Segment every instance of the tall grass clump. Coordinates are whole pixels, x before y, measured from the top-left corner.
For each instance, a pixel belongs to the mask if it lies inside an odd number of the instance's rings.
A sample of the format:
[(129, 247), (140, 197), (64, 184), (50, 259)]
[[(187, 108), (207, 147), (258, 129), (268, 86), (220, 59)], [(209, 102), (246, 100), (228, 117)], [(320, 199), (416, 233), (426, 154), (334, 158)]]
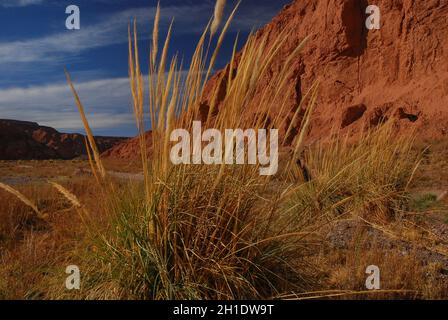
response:
[[(90, 270), (86, 276), (82, 297), (87, 298), (196, 299), (242, 299), (275, 297), (285, 292), (305, 290), (313, 282), (307, 275), (308, 266), (302, 258), (309, 248), (306, 244), (307, 226), (293, 228), (295, 220), (284, 217), (280, 209), (284, 194), (277, 188), (272, 187), (270, 178), (260, 176), (257, 165), (173, 165), (170, 160), (170, 133), (178, 127), (191, 132), (193, 120), (202, 120), (202, 128), (214, 128), (220, 130), (238, 128), (278, 128), (285, 121), (279, 117), (268, 121), (268, 116), (272, 110), (282, 111), (286, 108), (285, 99), (280, 98), (289, 93), (288, 81), (293, 70), (286, 65), (271, 80), (270, 85), (262, 94), (263, 98), (258, 106), (258, 113), (244, 118), (245, 107), (256, 94), (256, 84), (266, 73), (269, 65), (292, 30), (285, 30), (270, 44), (266, 35), (256, 40), (255, 35), (250, 35), (239, 58), (237, 71), (232, 67), (236, 65), (236, 42), (230, 65), (225, 95), (217, 105), (218, 87), (211, 92), (210, 104), (204, 113), (201, 103), (205, 90), (205, 84), (211, 74), (226, 33), (237, 10), (237, 5), (225, 23), (213, 49), (205, 39), (210, 29), (210, 23), (200, 38), (185, 76), (183, 70), (183, 63), (175, 56), (168, 62), (168, 52), (173, 23), (169, 29), (160, 51), (157, 40), (153, 41), (150, 56), (148, 84), (140, 68), (136, 22), (129, 29), (129, 73), (134, 112), (140, 139), (140, 151), (144, 180), (142, 184), (134, 182), (124, 189), (119, 189), (105, 174), (92, 139), (88, 139), (88, 150), (93, 151), (92, 168), (102, 190), (103, 200), (110, 215), (110, 224), (93, 238), (97, 250), (85, 257)], [(152, 134), (147, 142), (144, 116), (149, 113)], [(159, 8), (153, 30), (153, 39), (158, 39)], [(286, 61), (294, 60), (303, 46), (302, 42)], [(83, 108), (74, 89), (76, 101), (83, 119)], [(303, 134), (294, 143), (294, 149), (299, 150)], [(311, 114), (312, 103), (306, 113)], [(315, 97), (317, 85), (311, 94)], [(220, 14), (219, 0), (217, 20)], [(89, 136), (88, 124), (84, 122)]]
[(307, 183), (299, 186), (294, 190), (289, 209), (299, 215), (304, 223), (311, 219), (315, 220), (321, 218), (325, 221), (346, 214), (353, 214), (370, 221), (385, 222), (400, 217), (405, 205), (408, 201), (408, 188), (420, 159), (419, 154), (413, 149), (414, 135), (395, 135), (393, 119), (379, 126), (364, 131), (355, 139), (345, 136), (337, 135), (327, 140), (322, 141), (304, 151), (304, 158), (312, 179)]

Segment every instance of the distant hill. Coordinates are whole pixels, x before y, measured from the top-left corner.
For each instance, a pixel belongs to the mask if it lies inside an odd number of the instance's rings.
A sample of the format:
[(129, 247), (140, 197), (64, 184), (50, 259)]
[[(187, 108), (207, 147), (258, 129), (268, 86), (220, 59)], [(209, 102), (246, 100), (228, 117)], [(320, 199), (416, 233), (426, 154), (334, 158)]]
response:
[[(27, 160), (34, 159), (38, 160), (51, 159), (72, 159), (86, 154), (83, 134), (75, 134), (61, 133), (51, 127), (41, 126), (37, 123), (24, 121), (0, 119), (0, 160)], [(121, 137), (109, 137), (97, 136), (95, 139), (100, 152), (104, 152), (118, 143), (128, 139)]]

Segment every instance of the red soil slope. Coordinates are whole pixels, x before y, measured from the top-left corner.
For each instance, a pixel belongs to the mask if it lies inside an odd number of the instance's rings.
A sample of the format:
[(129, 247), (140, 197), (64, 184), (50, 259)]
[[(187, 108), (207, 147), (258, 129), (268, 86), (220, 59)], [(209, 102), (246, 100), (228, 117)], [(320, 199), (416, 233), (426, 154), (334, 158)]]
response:
[[(134, 138), (127, 140), (117, 144), (113, 147), (109, 149), (102, 154), (102, 157), (118, 159), (138, 159), (140, 156), (140, 146), (139, 137), (134, 137)], [(148, 146), (148, 152), (150, 151), (150, 147), (152, 139), (151, 132), (147, 131), (145, 139)]]
[[(409, 127), (416, 127), (422, 138), (438, 139), (447, 136), (448, 130), (448, 0), (378, 0), (373, 3), (381, 9), (381, 29), (369, 31), (364, 24), (368, 16), (365, 11), (369, 3), (365, 0), (320, 0), (310, 1), (297, 0), (288, 5), (267, 25), (256, 33), (259, 39), (267, 33), (270, 40), (274, 39), (285, 29), (293, 30), (292, 34), (281, 48), (265, 76), (258, 84), (258, 93), (266, 88), (272, 75), (280, 70), (288, 56), (307, 35), (309, 40), (300, 57), (291, 63), (294, 73), (289, 83), (293, 88), (293, 95), (287, 98), (289, 108), (283, 116), (291, 119), (301, 99), (316, 79), (320, 81), (319, 96), (311, 125), (309, 138), (313, 139), (325, 136), (334, 128), (354, 131), (366, 124), (375, 125), (386, 118), (393, 117), (397, 118), (397, 127), (403, 130)], [(215, 75), (208, 83), (203, 104), (206, 108), (210, 94), (217, 85), (225, 93), (227, 67)], [(125, 143), (119, 147), (129, 156), (135, 152)], [(255, 112), (257, 103), (255, 98), (252, 106), (247, 106), (248, 112)]]

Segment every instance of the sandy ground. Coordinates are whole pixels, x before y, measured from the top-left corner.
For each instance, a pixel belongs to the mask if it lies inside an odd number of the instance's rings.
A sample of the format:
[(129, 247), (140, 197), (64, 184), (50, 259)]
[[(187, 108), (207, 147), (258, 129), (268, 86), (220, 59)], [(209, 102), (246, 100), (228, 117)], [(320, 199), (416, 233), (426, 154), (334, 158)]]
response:
[[(0, 161), (0, 182), (15, 186), (33, 184), (47, 183), (49, 180), (61, 182), (66, 181), (74, 177), (86, 176), (91, 174), (90, 166), (87, 160), (45, 160), (41, 161), (31, 160), (21, 161)], [(139, 172), (140, 168), (128, 162), (110, 161), (105, 161), (105, 165), (110, 175), (119, 179), (143, 180), (143, 175)]]

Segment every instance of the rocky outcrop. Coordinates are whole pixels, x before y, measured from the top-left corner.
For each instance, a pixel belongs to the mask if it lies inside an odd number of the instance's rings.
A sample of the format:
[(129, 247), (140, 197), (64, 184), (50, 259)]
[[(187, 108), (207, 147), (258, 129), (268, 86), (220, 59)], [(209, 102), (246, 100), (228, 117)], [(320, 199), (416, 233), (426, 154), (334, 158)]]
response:
[[(263, 92), (273, 75), (280, 70), (289, 55), (305, 37), (309, 35), (309, 40), (300, 57), (290, 63), (294, 74), (290, 81), (293, 94), (287, 98), (288, 109), (283, 116), (289, 119), (300, 101), (315, 80), (320, 80), (319, 95), (310, 130), (310, 137), (318, 138), (324, 136), (333, 129), (353, 130), (366, 124), (376, 124), (387, 118), (396, 117), (399, 130), (415, 125), (422, 138), (442, 138), (448, 133), (448, 42), (446, 38), (448, 31), (448, 0), (378, 0), (373, 3), (365, 0), (325, 0), (307, 1), (297, 0), (284, 8), (268, 25), (258, 31), (257, 38), (267, 35), (269, 44), (285, 29), (292, 30), (291, 35), (284, 44), (267, 71), (266, 76), (258, 84), (257, 92)], [(212, 78), (208, 85), (203, 105), (206, 110), (211, 93), (218, 85), (219, 92), (226, 92), (227, 67)], [(369, 16), (365, 11), (370, 3), (379, 7), (381, 15), (380, 30), (368, 30), (364, 23)], [(248, 111), (253, 112), (252, 108), (249, 104)]]
[[(0, 160), (45, 159), (71, 159), (86, 154), (84, 136), (80, 134), (70, 134), (60, 133), (56, 130), (50, 127), (40, 126), (36, 123), (23, 121), (11, 120), (0, 120)], [(123, 141), (127, 138), (105, 137), (95, 137), (96, 142), (100, 152), (106, 151), (118, 143)]]
[[(281, 70), (289, 56), (305, 37), (310, 37), (300, 56), (288, 65), (294, 73), (289, 81), (291, 95), (285, 97), (287, 106), (282, 117), (288, 120), (283, 123), (288, 127), (298, 105), (315, 81), (319, 81), (319, 95), (312, 118), (308, 140), (312, 141), (326, 136), (334, 130), (355, 132), (366, 126), (374, 126), (393, 117), (396, 121), (397, 130), (417, 127), (420, 138), (439, 139), (448, 135), (448, 40), (448, 0), (377, 0), (373, 3), (365, 0), (296, 0), (286, 7), (268, 24), (257, 32), (256, 39), (262, 39), (267, 33), (267, 43), (272, 43), (286, 29), (291, 31), (290, 35), (277, 53), (263, 78), (257, 84), (258, 95), (245, 107), (248, 114), (257, 112), (257, 102), (275, 74)], [(215, 111), (219, 110), (219, 103), (224, 99), (229, 71), (229, 65), (212, 77), (206, 85), (204, 97), (200, 106), (201, 116), (207, 115), (213, 92), (217, 89), (217, 107)], [(369, 4), (374, 4), (380, 8), (380, 29), (368, 30), (365, 23), (369, 15), (365, 13)], [(122, 143), (117, 150), (112, 149), (108, 154), (113, 156), (129, 158), (138, 152), (138, 144), (135, 139), (132, 143)], [(238, 73), (239, 57), (238, 53), (233, 71)], [(296, 127), (290, 133), (295, 134), (301, 129)], [(277, 128), (284, 133), (286, 128)], [(288, 137), (287, 141), (292, 141), (292, 137)], [(296, 123), (301, 123), (299, 118)]]

